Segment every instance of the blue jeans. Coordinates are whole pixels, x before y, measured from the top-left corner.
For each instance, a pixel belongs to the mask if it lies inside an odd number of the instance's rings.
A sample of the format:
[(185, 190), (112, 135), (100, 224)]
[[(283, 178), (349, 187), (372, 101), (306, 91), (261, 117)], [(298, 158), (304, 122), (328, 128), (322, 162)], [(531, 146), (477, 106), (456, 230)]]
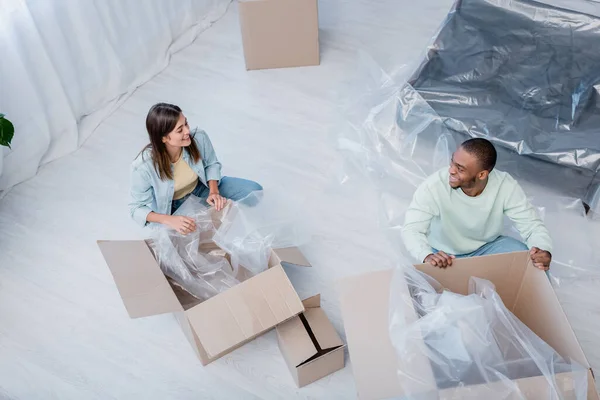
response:
[[(465, 258), (470, 257), (506, 253), (512, 252), (525, 251), (529, 248), (523, 243), (511, 237), (505, 236), (500, 236), (492, 242), (487, 243), (479, 248), (473, 252), (459, 255), (454, 255), (458, 258)], [(437, 249), (433, 249), (435, 254), (439, 251)]]
[[(243, 199), (253, 192), (263, 190), (262, 186), (256, 182), (239, 178), (227, 177), (223, 177), (219, 184), (219, 191), (221, 196), (234, 201), (238, 201)], [(207, 187), (199, 181), (197, 186), (191, 194), (202, 199), (207, 199), (210, 191), (208, 187)], [(172, 202), (171, 214), (173, 214), (187, 199), (190, 195), (187, 195), (180, 199), (174, 200)]]

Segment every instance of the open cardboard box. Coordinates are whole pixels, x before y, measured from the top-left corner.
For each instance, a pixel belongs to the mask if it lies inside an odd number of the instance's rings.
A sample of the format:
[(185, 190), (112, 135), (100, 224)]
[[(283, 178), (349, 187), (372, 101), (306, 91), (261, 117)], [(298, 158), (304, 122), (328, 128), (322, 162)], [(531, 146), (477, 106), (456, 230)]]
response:
[[(443, 287), (456, 293), (467, 294), (469, 278), (473, 276), (489, 280), (494, 284), (499, 295), (508, 309), (563, 357), (575, 361), (588, 369), (588, 399), (598, 399), (592, 371), (549, 281), (545, 273), (532, 265), (528, 251), (504, 254), (453, 260), (453, 266), (442, 270), (428, 264), (416, 265), (417, 269), (436, 279)], [(398, 359), (389, 335), (389, 310), (390, 284), (394, 270), (382, 270), (345, 279), (338, 284), (346, 336), (358, 393), (359, 399), (385, 399), (418, 394), (406, 392), (408, 385), (403, 383), (397, 371), (408, 370), (435, 385), (432, 368), (429, 359), (411, 360), (410, 366), (407, 361)], [(467, 385), (457, 388), (450, 388), (439, 391), (439, 399), (479, 399), (492, 398), (505, 383), (498, 382), (489, 384)], [(548, 384), (544, 377), (531, 376), (512, 379), (528, 399), (551, 398)], [(570, 373), (556, 374), (556, 381), (563, 398), (573, 398), (573, 380)], [(416, 320), (416, 310), (408, 310)]]
[(320, 61), (319, 51), (318, 0), (239, 0), (239, 13), (246, 69), (251, 70), (273, 68), (308, 66), (318, 65)]
[[(311, 265), (296, 247), (272, 250), (268, 269), (252, 277), (241, 268), (237, 277), (241, 283), (209, 299), (202, 302), (175, 285), (171, 284), (162, 272), (147, 242), (143, 240), (132, 241), (97, 241), (112, 274), (123, 302), (130, 317), (135, 318), (174, 312), (185, 335), (204, 366), (221, 357), (285, 321), (304, 311), (304, 306), (284, 271), (282, 264), (302, 266)], [(208, 246), (215, 249), (214, 243)]]
[(298, 387), (303, 387), (344, 367), (344, 352), (345, 346), (335, 329), (320, 306), (320, 294), (302, 301), (306, 311), (276, 327), (279, 346), (290, 371)]

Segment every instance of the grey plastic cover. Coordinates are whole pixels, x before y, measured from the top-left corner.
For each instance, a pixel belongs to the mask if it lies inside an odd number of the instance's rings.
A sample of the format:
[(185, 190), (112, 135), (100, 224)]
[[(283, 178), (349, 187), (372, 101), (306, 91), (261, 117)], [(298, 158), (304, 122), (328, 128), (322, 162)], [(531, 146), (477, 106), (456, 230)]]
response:
[(600, 87), (600, 3), (580, 0), (538, 2), (523, 0), (458, 0), (428, 50), (426, 57), (408, 82), (441, 118), (458, 143), (470, 137), (484, 137), (493, 141), (500, 152), (498, 167), (520, 177), (554, 189), (561, 194), (580, 198), (594, 209), (598, 207), (598, 190), (600, 186), (600, 107), (599, 99)]

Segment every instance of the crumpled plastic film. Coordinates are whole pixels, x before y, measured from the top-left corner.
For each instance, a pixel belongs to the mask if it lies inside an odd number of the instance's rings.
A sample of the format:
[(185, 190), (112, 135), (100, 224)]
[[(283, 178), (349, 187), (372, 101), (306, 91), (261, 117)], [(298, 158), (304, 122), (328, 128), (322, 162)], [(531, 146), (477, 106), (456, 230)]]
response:
[[(345, 125), (340, 128), (337, 137), (337, 147), (342, 154), (345, 165), (340, 184), (356, 176), (367, 176), (380, 192), (380, 223), (400, 260), (409, 260), (401, 238), (401, 229), (404, 223), (404, 216), (416, 188), (428, 176), (441, 168), (447, 168), (451, 157), (461, 139), (445, 125), (446, 119), (439, 116), (424, 98), (407, 81), (406, 67), (397, 74), (386, 74), (371, 60), (365, 57), (364, 73), (357, 78), (365, 93), (344, 104)], [(508, 172), (517, 179), (548, 227), (554, 243), (553, 256), (550, 272), (552, 283), (564, 309), (593, 368), (600, 368), (600, 321), (597, 317), (600, 295), (596, 289), (600, 283), (600, 249), (596, 243), (600, 233), (600, 223), (584, 213), (583, 198), (562, 194), (553, 187), (546, 186), (549, 171), (532, 164), (535, 160), (522, 155), (512, 154), (507, 150), (500, 150), (497, 169)], [(520, 238), (507, 219), (505, 233)], [(538, 180), (532, 180), (523, 170), (538, 171)], [(564, 179), (565, 188), (573, 183), (568, 179)]]
[[(232, 267), (224, 252), (214, 248), (210, 248), (205, 252), (201, 251), (201, 244), (210, 244), (220, 222), (220, 216), (204, 205), (200, 199), (191, 195), (174, 214), (190, 217), (195, 220), (197, 229), (186, 236), (168, 227), (158, 227), (153, 232), (151, 246), (160, 267), (164, 274), (195, 297), (201, 300), (205, 300), (234, 286), (240, 282), (236, 279), (237, 269)], [(224, 213), (220, 215), (228, 215)]]
[[(293, 208), (294, 201), (276, 193), (266, 195), (261, 192), (256, 192), (237, 202), (229, 201), (224, 209), (218, 213), (213, 207), (208, 207), (204, 201), (191, 195), (174, 214), (190, 217), (195, 219), (197, 230), (189, 234), (183, 235), (168, 227), (160, 226), (155, 228), (150, 244), (163, 273), (199, 300), (205, 300), (234, 286), (242, 280), (268, 269), (272, 249), (298, 246), (307, 242), (310, 238), (297, 224), (299, 215)], [(241, 266), (245, 270), (241, 278), (239, 274)]]
[(267, 268), (269, 261), (271, 249), (294, 247), (307, 243), (310, 237), (300, 226), (301, 208), (297, 202), (285, 195), (283, 191), (272, 189), (268, 193), (260, 192), (254, 192), (241, 201), (232, 203), (229, 207), (227, 215), (213, 237), (214, 242), (231, 255), (232, 265), (237, 268), (241, 265), (255, 274)]
[[(469, 295), (465, 296), (444, 290), (437, 281), (412, 267), (400, 267), (395, 270), (391, 284), (390, 301), (390, 338), (400, 361), (398, 372), (406, 399), (439, 399), (441, 390), (445, 398), (469, 398), (476, 399), (483, 395), (490, 399), (527, 398), (516, 383), (514, 379), (542, 376), (550, 388), (550, 398), (564, 398), (587, 399), (587, 369), (563, 358), (508, 310), (490, 281), (472, 277), (469, 282)], [(568, 373), (568, 378), (572, 383), (564, 386), (557, 382), (555, 374)]]
[(390, 235), (399, 256), (406, 254), (400, 239), (400, 229), (403, 223), (404, 214), (411, 200), (415, 189), (430, 175), (441, 168), (449, 166), (451, 156), (457, 145), (453, 137), (445, 126), (443, 121), (412, 87), (405, 82), (406, 70), (395, 76), (388, 75), (371, 59), (364, 57), (364, 71), (370, 71), (356, 80), (371, 82), (372, 87), (354, 102), (346, 104), (342, 110), (346, 118), (346, 123), (338, 136), (337, 147), (344, 156), (346, 167), (344, 180), (358, 173), (367, 175), (382, 192), (382, 223)]

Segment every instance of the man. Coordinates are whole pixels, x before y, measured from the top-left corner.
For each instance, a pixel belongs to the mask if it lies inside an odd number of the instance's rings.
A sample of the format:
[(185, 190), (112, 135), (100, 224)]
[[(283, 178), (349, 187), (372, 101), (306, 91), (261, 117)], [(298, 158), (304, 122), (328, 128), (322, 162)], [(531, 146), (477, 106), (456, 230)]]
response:
[[(537, 268), (548, 271), (551, 260), (552, 243), (548, 231), (516, 180), (506, 173), (494, 170), (497, 154), (493, 144), (487, 140), (478, 138), (465, 141), (453, 155), (449, 169), (442, 170), (432, 175), (418, 187), (405, 217), (405, 222), (402, 232), (402, 238), (409, 252), (420, 262), (430, 263), (434, 266), (442, 268), (452, 265), (452, 260), (457, 257), (466, 257), (520, 251), (529, 249), (533, 263)], [(527, 244), (503, 235), (503, 221), (505, 215), (510, 218)]]

